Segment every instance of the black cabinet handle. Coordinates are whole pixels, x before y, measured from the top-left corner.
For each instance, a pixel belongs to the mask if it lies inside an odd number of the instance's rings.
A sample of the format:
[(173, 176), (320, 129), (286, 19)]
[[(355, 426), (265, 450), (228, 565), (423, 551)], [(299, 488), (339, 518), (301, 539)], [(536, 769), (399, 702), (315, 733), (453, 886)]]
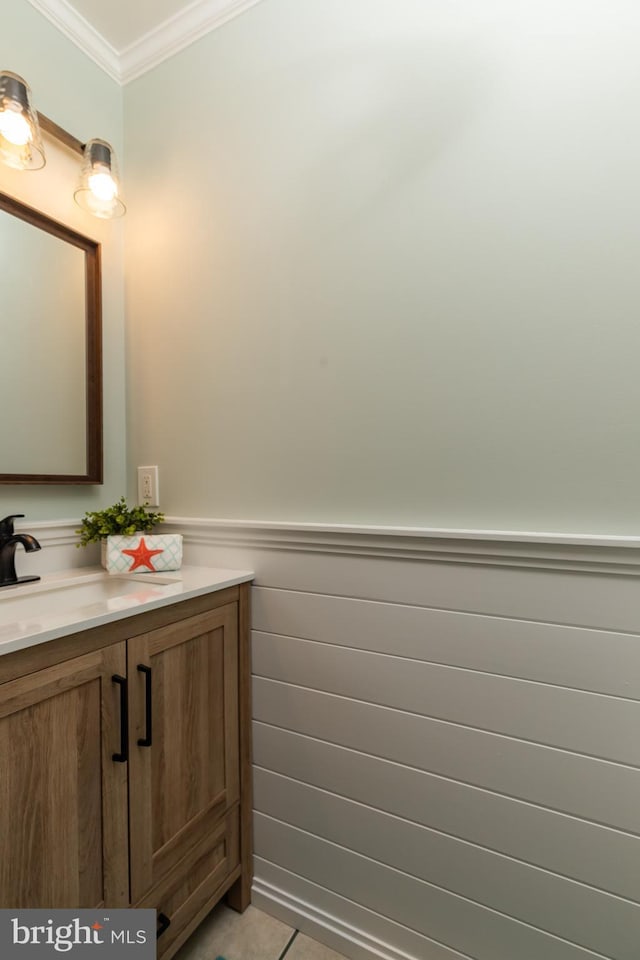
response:
[(137, 666), (137, 670), (145, 675), (145, 722), (146, 728), (145, 737), (137, 739), (137, 744), (142, 747), (151, 747), (152, 743), (152, 667), (141, 664)]
[(171, 923), (171, 919), (163, 913), (159, 913), (157, 918), (159, 924), (157, 930), (157, 940), (167, 930)]
[(120, 686), (120, 722), (121, 726), (120, 731), (120, 753), (113, 753), (112, 758), (115, 762), (126, 762), (128, 759), (128, 708), (127, 685), (127, 679), (119, 675), (112, 675), (112, 681)]

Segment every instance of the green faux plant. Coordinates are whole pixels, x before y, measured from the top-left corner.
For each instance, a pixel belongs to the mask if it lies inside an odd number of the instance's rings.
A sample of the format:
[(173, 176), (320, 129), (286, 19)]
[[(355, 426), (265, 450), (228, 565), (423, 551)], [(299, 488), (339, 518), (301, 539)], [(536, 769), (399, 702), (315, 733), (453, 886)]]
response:
[(91, 543), (98, 542), (111, 535), (120, 535), (131, 536), (138, 532), (149, 533), (156, 524), (163, 522), (165, 518), (163, 513), (148, 511), (145, 506), (139, 505), (130, 508), (127, 504), (124, 495), (115, 504), (102, 510), (85, 513), (81, 523), (81, 527), (75, 531), (80, 536), (80, 541), (76, 546), (86, 546)]

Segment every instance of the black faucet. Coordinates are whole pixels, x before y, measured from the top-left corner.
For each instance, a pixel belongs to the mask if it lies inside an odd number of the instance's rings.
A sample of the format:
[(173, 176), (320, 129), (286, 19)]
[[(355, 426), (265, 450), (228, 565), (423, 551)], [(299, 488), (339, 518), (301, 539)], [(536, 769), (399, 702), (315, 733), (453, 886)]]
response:
[(29, 576), (17, 577), (15, 569), (15, 551), (18, 544), (22, 544), (26, 552), (33, 552), (41, 549), (39, 542), (30, 534), (14, 534), (13, 523), (14, 519), (24, 517), (24, 514), (10, 515), (0, 521), (0, 588), (21, 583), (40, 580), (40, 576)]

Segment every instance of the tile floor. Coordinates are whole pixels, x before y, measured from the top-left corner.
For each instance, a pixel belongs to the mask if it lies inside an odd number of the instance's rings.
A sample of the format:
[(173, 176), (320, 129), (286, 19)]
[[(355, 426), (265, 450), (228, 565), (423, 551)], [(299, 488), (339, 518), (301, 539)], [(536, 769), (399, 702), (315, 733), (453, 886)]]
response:
[(228, 960), (285, 960), (330, 960), (346, 960), (341, 955), (276, 919), (251, 906), (241, 915), (220, 903), (212, 912), (177, 953), (174, 960), (216, 960), (217, 956)]

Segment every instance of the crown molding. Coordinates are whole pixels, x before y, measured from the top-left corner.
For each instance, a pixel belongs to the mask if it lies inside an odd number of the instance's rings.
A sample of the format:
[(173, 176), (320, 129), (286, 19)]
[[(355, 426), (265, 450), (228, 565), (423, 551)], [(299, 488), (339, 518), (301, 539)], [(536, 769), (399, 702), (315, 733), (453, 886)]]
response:
[(120, 58), (117, 52), (87, 20), (83, 17), (65, 0), (29, 0), (32, 6), (58, 28), (61, 32), (87, 55), (115, 81), (121, 83), (121, 73)]
[(208, 33), (256, 5), (261, 0), (196, 0), (127, 47), (117, 50), (103, 38), (101, 34), (65, 0), (28, 0), (32, 5), (113, 79), (123, 85), (138, 77)]
[(125, 84), (135, 79), (211, 31), (218, 28), (257, 4), (261, 0), (196, 0), (178, 14), (168, 19), (134, 43), (123, 49), (120, 53), (121, 82)]

